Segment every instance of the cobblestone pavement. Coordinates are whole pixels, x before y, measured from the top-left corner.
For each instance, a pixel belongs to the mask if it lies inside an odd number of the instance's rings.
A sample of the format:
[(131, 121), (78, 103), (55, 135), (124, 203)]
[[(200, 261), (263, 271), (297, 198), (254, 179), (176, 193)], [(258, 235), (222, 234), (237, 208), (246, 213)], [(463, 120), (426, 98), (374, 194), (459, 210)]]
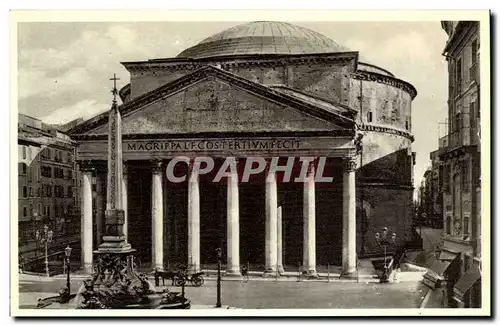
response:
[[(387, 284), (346, 282), (299, 282), (262, 281), (250, 280), (247, 284), (240, 281), (222, 281), (222, 304), (237, 308), (293, 308), (297, 309), (304, 308), (418, 308), (423, 298), (424, 293), (422, 285), (418, 280)], [(54, 295), (66, 283), (64, 279), (29, 276), (22, 275), (20, 280), (19, 295), (20, 308), (35, 308), (38, 298)], [(203, 286), (198, 288), (186, 286), (185, 293), (195, 306), (210, 306), (216, 303), (216, 282), (208, 279)], [(72, 292), (76, 292), (80, 288), (82, 279), (72, 280)], [(173, 291), (180, 291), (180, 287), (168, 287)]]

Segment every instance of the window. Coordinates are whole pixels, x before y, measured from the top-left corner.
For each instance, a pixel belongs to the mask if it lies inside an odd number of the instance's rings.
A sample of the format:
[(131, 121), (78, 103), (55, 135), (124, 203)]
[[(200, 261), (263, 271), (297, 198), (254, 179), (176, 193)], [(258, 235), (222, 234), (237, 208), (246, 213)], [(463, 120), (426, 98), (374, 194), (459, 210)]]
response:
[(23, 145), (22, 148), (22, 155), (23, 159), (26, 159), (27, 157), (27, 150), (26, 146)]
[(38, 214), (42, 214), (42, 205), (40, 202), (38, 205)]
[(445, 192), (449, 192), (450, 188), (450, 166), (448, 165), (444, 165), (443, 171), (444, 169), (443, 178), (443, 189)]
[(29, 196), (32, 197), (33, 197), (33, 188), (31, 187), (29, 187)]
[(459, 58), (456, 63), (456, 84), (458, 92), (457, 95), (461, 93), (462, 85), (462, 62), (461, 58)]
[(470, 184), (469, 186), (470, 181), (469, 172), (469, 165), (467, 161), (463, 161), (461, 165), (461, 176), (462, 176), (461, 180), (462, 182), (461, 187), (463, 191), (469, 191), (470, 189)]
[(463, 224), (464, 222), (463, 231), (464, 235), (469, 235), (469, 218), (468, 216), (464, 216), (464, 220)]
[(475, 101), (471, 101), (470, 104), (469, 112), (470, 114), (470, 125), (472, 128), (476, 128), (476, 103)]
[(477, 40), (473, 40), (471, 46), (471, 62), (473, 66), (476, 65), (477, 61), (477, 53), (478, 47)]
[(372, 111), (369, 111), (367, 115), (367, 118), (368, 122), (372, 122), (373, 120), (373, 115)]
[(28, 216), (27, 212), (27, 208), (25, 205), (23, 208), (23, 217), (27, 217)]
[(37, 197), (41, 197), (41, 187), (38, 187), (37, 190)]
[(27, 173), (27, 165), (24, 163), (20, 163), (20, 174), (22, 175), (26, 175)]
[(443, 187), (443, 178), (444, 170), (443, 165), (441, 165), (439, 166), (438, 177), (439, 191), (442, 191)]
[(458, 132), (461, 128), (461, 115), (460, 113), (456, 113), (454, 117), (454, 123), (453, 128), (454, 126), (454, 131)]
[(471, 49), (471, 65), (469, 69), (469, 82), (471, 82), (475, 80), (477, 81), (476, 78), (478, 77), (477, 72), (478, 67), (477, 66), (477, 48), (478, 50), (477, 44), (477, 40), (475, 40), (472, 42)]
[(28, 187), (24, 186), (22, 188), (22, 196), (23, 198), (27, 198), (28, 197), (28, 193), (27, 188)]
[(451, 216), (447, 216), (446, 219), (446, 233), (450, 235), (451, 233)]
[(67, 155), (67, 163), (71, 163), (71, 153), (68, 152)]
[(67, 197), (71, 197), (73, 196), (72, 191), (72, 186), (67, 186)]
[(409, 130), (409, 122), (408, 117), (405, 122), (405, 129), (408, 130)]

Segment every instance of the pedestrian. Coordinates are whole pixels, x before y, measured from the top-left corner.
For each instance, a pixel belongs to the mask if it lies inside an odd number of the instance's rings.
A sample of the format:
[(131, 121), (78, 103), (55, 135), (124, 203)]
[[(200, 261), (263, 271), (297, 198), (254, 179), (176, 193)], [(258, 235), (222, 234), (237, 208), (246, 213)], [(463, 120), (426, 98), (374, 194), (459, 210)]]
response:
[(407, 249), (405, 244), (404, 246), (399, 248), (396, 252), (394, 258), (394, 268), (396, 269), (400, 269), (401, 265), (406, 257), (407, 253)]
[(248, 274), (249, 272), (246, 266), (242, 266), (242, 271), (241, 271), (243, 278), (243, 282), (245, 283), (249, 281), (249, 276)]

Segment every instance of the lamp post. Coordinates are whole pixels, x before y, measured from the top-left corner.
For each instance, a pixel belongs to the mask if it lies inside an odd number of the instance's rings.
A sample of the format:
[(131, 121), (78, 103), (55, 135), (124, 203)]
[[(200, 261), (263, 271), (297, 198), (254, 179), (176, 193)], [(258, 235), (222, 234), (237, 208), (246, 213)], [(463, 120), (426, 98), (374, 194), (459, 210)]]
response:
[(387, 283), (388, 281), (388, 277), (387, 252), (387, 246), (395, 243), (396, 235), (396, 233), (392, 233), (391, 237), (389, 239), (388, 236), (388, 229), (389, 228), (385, 227), (382, 230), (382, 234), (376, 233), (375, 236), (376, 241), (378, 245), (384, 248), (384, 269), (383, 274), (380, 279), (380, 283)]
[(67, 275), (66, 286), (70, 294), (70, 257), (72, 249), (69, 245), (65, 248), (66, 265)]
[(217, 298), (216, 307), (219, 308), (221, 307), (221, 265), (222, 251), (221, 247), (216, 249), (217, 253), (218, 264), (217, 279)]
[(42, 235), (38, 229), (36, 232), (36, 236), (37, 242), (39, 242), (45, 245), (45, 272), (47, 277), (51, 276), (50, 275), (49, 272), (48, 251), (48, 243), (52, 242), (53, 238), (53, 231), (49, 229), (48, 225), (44, 225), (43, 231)]

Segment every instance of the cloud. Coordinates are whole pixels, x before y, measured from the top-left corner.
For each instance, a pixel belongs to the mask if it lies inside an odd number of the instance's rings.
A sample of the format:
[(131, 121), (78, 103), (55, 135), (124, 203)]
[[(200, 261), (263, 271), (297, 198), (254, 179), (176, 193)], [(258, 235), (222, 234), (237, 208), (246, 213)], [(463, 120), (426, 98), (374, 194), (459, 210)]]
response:
[(46, 123), (53, 124), (61, 124), (69, 122), (77, 118), (81, 117), (85, 119), (91, 118), (109, 109), (111, 105), (103, 103), (100, 103), (95, 100), (82, 100), (73, 105), (59, 108), (53, 111), (48, 115), (40, 118)]
[(23, 99), (29, 97), (41, 94), (48, 97), (53, 97), (65, 92), (68, 91), (74, 90), (75, 88), (92, 90), (92, 79), (88, 70), (80, 67), (76, 67), (64, 71), (60, 74), (55, 76), (49, 76), (47, 71), (22, 69), (19, 70), (19, 99)]

